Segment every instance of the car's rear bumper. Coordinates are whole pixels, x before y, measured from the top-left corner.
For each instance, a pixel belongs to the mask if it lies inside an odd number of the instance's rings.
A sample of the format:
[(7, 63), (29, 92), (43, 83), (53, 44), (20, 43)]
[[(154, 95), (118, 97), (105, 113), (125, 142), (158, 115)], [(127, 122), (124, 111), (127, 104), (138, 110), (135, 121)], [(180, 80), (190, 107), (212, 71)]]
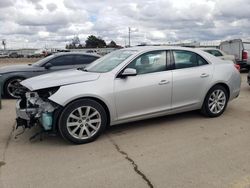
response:
[(243, 68), (249, 68), (250, 65), (246, 62), (248, 61), (237, 61), (236, 64), (240, 65), (241, 70)]

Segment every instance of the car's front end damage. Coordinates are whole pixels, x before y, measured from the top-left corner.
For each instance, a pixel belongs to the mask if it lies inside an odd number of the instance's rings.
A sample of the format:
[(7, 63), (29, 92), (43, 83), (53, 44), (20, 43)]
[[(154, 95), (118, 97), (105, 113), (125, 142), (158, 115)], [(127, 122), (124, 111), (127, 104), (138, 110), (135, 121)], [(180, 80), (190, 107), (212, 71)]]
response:
[(17, 101), (16, 105), (16, 109), (17, 119), (16, 117), (17, 124), (17, 128), (19, 127), (30, 128), (39, 125), (43, 128), (42, 130), (49, 132), (57, 133), (57, 121), (60, 114), (63, 108), (64, 107), (57, 103), (52, 99), (52, 96), (59, 92), (60, 88), (68, 85), (90, 81), (95, 80), (99, 78), (100, 74), (94, 73), (90, 73), (80, 70), (75, 70), (70, 70), (58, 71), (56, 72), (42, 75), (30, 78), (25, 80), (20, 83), (23, 87), (23, 91), (21, 91), (21, 98)]
[(49, 100), (49, 97), (55, 93), (59, 88), (60, 87), (53, 87), (55, 88), (40, 89), (42, 90), (32, 91), (26, 91), (22, 93), (21, 99), (17, 100), (16, 107), (16, 112), (17, 116), (16, 120), (17, 124), (17, 127), (30, 128), (36, 125), (38, 125), (42, 126), (43, 130), (46, 131), (55, 131), (56, 119), (57, 113), (61, 106)]

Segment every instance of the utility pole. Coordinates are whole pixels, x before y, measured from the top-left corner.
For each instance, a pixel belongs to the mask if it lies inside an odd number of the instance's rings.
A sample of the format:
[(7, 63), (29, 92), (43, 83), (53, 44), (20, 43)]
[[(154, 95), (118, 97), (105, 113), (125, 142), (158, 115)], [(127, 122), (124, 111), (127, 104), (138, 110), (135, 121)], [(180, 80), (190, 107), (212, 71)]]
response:
[(128, 46), (130, 47), (131, 46), (130, 39), (131, 35), (130, 37), (131, 33), (131, 29), (132, 28), (128, 27), (128, 38), (129, 42), (128, 40), (129, 44)]
[(6, 49), (6, 39), (3, 39), (2, 42), (3, 48), (4, 46), (4, 52)]

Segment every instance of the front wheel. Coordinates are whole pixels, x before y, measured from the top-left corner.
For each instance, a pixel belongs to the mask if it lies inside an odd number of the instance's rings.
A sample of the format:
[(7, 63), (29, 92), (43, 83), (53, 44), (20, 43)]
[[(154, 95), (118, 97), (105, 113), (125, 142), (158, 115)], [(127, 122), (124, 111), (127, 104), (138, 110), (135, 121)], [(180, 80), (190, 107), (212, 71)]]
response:
[(105, 110), (102, 105), (95, 101), (90, 99), (80, 99), (73, 102), (67, 106), (63, 111), (59, 119), (59, 123), (58, 125), (59, 131), (63, 138), (66, 140), (76, 144), (82, 144), (91, 142), (98, 138), (98, 137), (104, 130), (106, 126), (107, 122), (107, 115)]
[(229, 95), (227, 91), (224, 86), (218, 85), (217, 85), (212, 88), (211, 88), (207, 94), (202, 107), (201, 111), (205, 116), (212, 117), (217, 117), (221, 115), (225, 110), (227, 106)]

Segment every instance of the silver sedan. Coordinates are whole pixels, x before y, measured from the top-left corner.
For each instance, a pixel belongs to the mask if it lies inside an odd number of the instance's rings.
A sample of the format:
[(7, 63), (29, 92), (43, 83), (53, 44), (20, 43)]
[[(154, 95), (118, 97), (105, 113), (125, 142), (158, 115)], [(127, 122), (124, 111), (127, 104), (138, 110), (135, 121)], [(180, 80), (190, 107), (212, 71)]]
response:
[(96, 139), (108, 125), (114, 125), (123, 123), (199, 109), (205, 116), (212, 117), (220, 116), (225, 110), (229, 101), (239, 96), (241, 81), (239, 71), (235, 68), (233, 63), (226, 62), (200, 50), (177, 47), (135, 47), (115, 51), (99, 59), (85, 69), (62, 71), (31, 78), (20, 83), (29, 90), (21, 99), (17, 101), (17, 126), (31, 127), (38, 124), (42, 126), (44, 130), (58, 132), (68, 141), (79, 144), (90, 142)]

